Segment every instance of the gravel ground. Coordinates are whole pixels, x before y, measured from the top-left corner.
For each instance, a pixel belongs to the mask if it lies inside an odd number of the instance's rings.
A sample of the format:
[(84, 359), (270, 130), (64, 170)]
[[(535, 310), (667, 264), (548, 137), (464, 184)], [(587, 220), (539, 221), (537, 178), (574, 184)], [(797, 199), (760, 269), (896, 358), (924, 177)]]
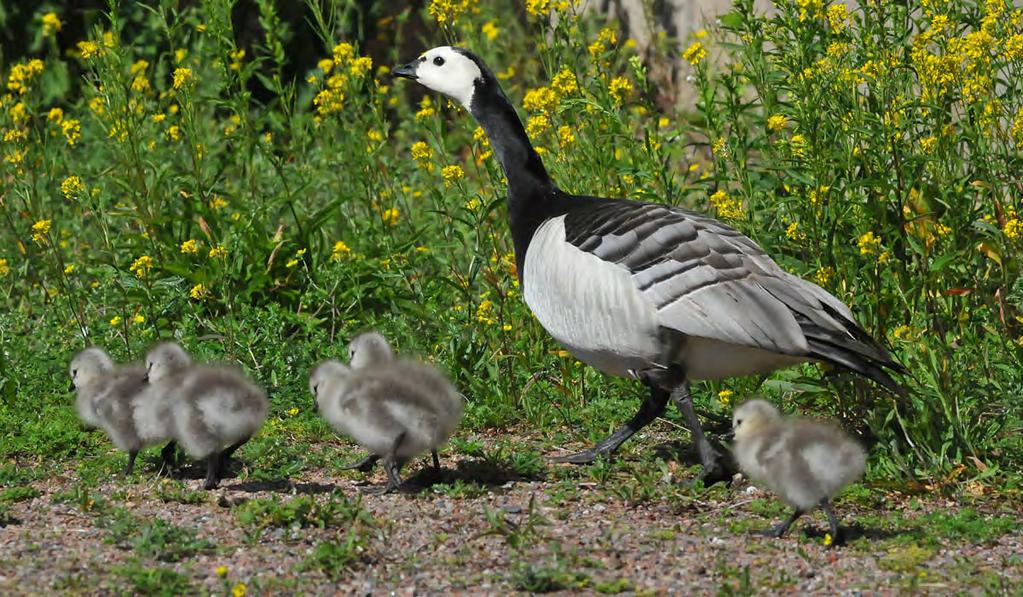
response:
[[(103, 594), (134, 589), (117, 571), (134, 562), (143, 568), (166, 567), (187, 576), (193, 591), (225, 594), (242, 581), (250, 593), (498, 593), (559, 587), (566, 592), (763, 592), (803, 593), (920, 592), (942, 594), (951, 592), (1023, 594), (1023, 536), (1018, 525), (1000, 536), (974, 541), (909, 537), (914, 531), (852, 525), (850, 545), (829, 549), (823, 545), (823, 515), (803, 521), (783, 540), (766, 539), (735, 528), (765, 528), (780, 511), (754, 512), (767, 496), (742, 483), (680, 501), (662, 496), (634, 505), (595, 483), (579, 480), (510, 481), (487, 487), (472, 497), (454, 497), (429, 488), (389, 495), (362, 495), (362, 506), (377, 522), (366, 529), (364, 546), (350, 569), (336, 569), (336, 582), (319, 570), (299, 571), (317, 542), (345, 536), (347, 524), (325, 528), (268, 529), (252, 539), (238, 519), (237, 507), (254, 498), (288, 500), (306, 494), (321, 502), (333, 490), (355, 499), (369, 483), (382, 484), (383, 474), (304, 472), (300, 482), (256, 482), (231, 478), (197, 504), (163, 501), (156, 496), (157, 485), (165, 482), (148, 473), (133, 480), (112, 479), (93, 489), (144, 522), (160, 519), (194, 530), (217, 547), (179, 562), (163, 563), (134, 553), (130, 543), (113, 541), (101, 515), (54, 497), (77, 486), (76, 474), (70, 470), (30, 484), (41, 494), (9, 507), (15, 522), (0, 529), (0, 594), (61, 592)], [(910, 521), (929, 512), (956, 511), (960, 504), (945, 499), (907, 496), (894, 492), (885, 497), (879, 510), (846, 503), (838, 512), (847, 523), (864, 514), (899, 513)], [(1023, 519), (997, 500), (982, 513)], [(188, 490), (198, 490), (202, 480), (188, 479)], [(469, 470), (470, 461), (462, 460), (457, 470)], [(215, 571), (221, 565), (228, 569), (223, 579)], [(681, 487), (681, 482), (670, 478), (665, 484)], [(447, 477), (458, 475), (449, 467)]]

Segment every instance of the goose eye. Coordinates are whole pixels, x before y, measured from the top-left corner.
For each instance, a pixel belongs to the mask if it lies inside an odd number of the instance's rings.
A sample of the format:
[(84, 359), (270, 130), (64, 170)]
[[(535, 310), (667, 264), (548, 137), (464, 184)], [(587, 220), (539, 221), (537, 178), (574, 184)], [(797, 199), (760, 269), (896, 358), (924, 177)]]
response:
[(445, 62), (443, 57), (438, 56), (434, 58), (433, 63), (437, 66), (442, 66)]
[(737, 427), (741, 425), (742, 423), (742, 419), (737, 419), (735, 422), (735, 427)]
[(313, 389), (313, 394), (317, 396), (319, 384), (314, 384)]

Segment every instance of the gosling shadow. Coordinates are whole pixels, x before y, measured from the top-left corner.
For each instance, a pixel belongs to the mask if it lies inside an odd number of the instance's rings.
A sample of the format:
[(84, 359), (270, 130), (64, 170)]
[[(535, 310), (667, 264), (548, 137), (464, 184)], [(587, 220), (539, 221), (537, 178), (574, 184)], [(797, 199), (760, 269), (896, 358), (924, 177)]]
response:
[[(839, 526), (840, 540), (836, 545), (842, 545), (863, 538), (872, 541), (882, 541), (898, 537), (910, 537), (916, 539), (924, 539), (923, 534), (920, 529), (916, 528), (898, 530), (866, 527), (858, 523), (854, 523), (848, 526)], [(819, 527), (811, 524), (807, 524), (802, 527), (802, 534), (807, 538), (823, 540), (829, 531), (826, 526)]]
[(435, 470), (431, 465), (425, 465), (408, 476), (402, 486), (402, 491), (416, 492), (428, 489), (434, 485), (445, 485), (454, 484), (460, 481), (464, 483), (472, 483), (486, 487), (491, 491), (510, 482), (542, 480), (545, 476), (542, 471), (535, 474), (525, 474), (506, 464), (487, 459), (467, 459), (458, 461), (453, 469), (442, 465), (440, 471)]
[(250, 493), (258, 493), (265, 492), (313, 495), (330, 493), (340, 490), (338, 486), (332, 483), (304, 482), (295, 482), (287, 478), (267, 480), (250, 480), (232, 484), (224, 488), (233, 492)]

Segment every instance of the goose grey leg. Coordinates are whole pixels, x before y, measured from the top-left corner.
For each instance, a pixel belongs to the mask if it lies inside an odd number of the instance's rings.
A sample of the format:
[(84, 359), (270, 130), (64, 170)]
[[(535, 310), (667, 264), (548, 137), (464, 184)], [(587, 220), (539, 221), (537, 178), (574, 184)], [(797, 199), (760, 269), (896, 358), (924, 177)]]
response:
[(650, 387), (651, 395), (641, 405), (639, 410), (635, 416), (593, 447), (573, 454), (552, 458), (552, 462), (579, 464), (589, 464), (595, 461), (599, 456), (610, 456), (628, 439), (663, 413), (666, 407), (669, 396), (668, 392), (655, 385), (650, 384), (647, 379), (640, 377)]
[(840, 533), (839, 525), (837, 517), (830, 502), (826, 497), (820, 503), (821, 506), (828, 518), (832, 540), (829, 546), (830, 547), (840, 544), (842, 540)]
[(160, 472), (161, 474), (165, 472), (169, 474), (176, 464), (176, 453), (177, 445), (175, 440), (171, 440), (161, 449), (161, 465)]
[(138, 454), (138, 449), (133, 451), (129, 451), (128, 456), (128, 461), (124, 470), (124, 475), (127, 476), (133, 473), (135, 461)]
[(729, 481), (729, 473), (720, 462), (720, 455), (707, 439), (693, 405), (688, 382), (683, 382), (671, 392), (671, 399), (683, 414), (691, 433), (702, 465), (704, 469), (700, 477), (708, 485), (718, 481)]
[(763, 531), (762, 534), (769, 537), (780, 538), (786, 533), (789, 527), (805, 512), (796, 508), (791, 515), (784, 521)]
[(220, 455), (220, 461), (219, 466), (221, 470), (226, 467), (232, 455), (243, 445), (249, 440), (251, 436), (242, 439), (222, 451)]
[(219, 485), (220, 465), (221, 460), (220, 453), (215, 452), (207, 457), (207, 476), (203, 488), (207, 490), (215, 489)]
[(364, 458), (352, 464), (341, 466), (339, 470), (357, 470), (364, 473), (371, 472), (381, 457), (375, 454), (369, 454)]
[(395, 439), (391, 449), (388, 454), (383, 457), (383, 463), (388, 479), (387, 483), (382, 487), (374, 488), (367, 490), (366, 493), (375, 494), (384, 494), (392, 492), (399, 488), (401, 481), (399, 474), (400, 465), (398, 461), (397, 454), (399, 448), (405, 436), (405, 432), (401, 432)]

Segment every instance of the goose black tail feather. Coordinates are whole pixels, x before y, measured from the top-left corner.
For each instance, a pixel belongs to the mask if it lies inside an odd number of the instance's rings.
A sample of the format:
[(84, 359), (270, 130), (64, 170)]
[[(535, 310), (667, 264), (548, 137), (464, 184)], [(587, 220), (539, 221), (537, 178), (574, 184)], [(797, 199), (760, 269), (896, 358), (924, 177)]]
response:
[(907, 373), (906, 369), (900, 364), (890, 359), (879, 361), (867, 358), (857, 352), (851, 351), (847, 347), (833, 343), (827, 339), (807, 337), (810, 352), (813, 357), (835, 364), (865, 376), (874, 381), (893, 393), (904, 398), (907, 394), (905, 389), (888, 374), (886, 368), (900, 374)]

